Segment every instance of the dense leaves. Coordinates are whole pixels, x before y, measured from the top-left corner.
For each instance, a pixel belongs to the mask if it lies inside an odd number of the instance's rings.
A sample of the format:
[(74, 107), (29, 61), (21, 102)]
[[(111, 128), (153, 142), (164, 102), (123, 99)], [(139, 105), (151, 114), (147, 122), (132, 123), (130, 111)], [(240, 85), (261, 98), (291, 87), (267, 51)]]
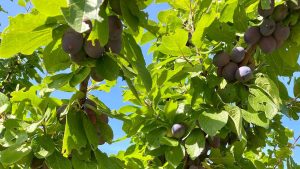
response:
[[(298, 145), (293, 132), (282, 124), (282, 117), (298, 120), (300, 109), (300, 79), (294, 76), (299, 70), (300, 38), (299, 5), (295, 0), (280, 1), (266, 0), (223, 0), (219, 1), (205, 0), (149, 0), (145, 1), (131, 0), (72, 0), (68, 2), (64, 0), (51, 1), (43, 0), (24, 0), (17, 2), (22, 6), (32, 3), (33, 7), (28, 12), (10, 18), (8, 27), (1, 33), (0, 59), (0, 168), (48, 168), (52, 169), (117, 168), (141, 169), (146, 168), (242, 168), (299, 168), (292, 156), (292, 151)], [(123, 101), (128, 104), (118, 110), (112, 110), (94, 95), (94, 91), (108, 92), (120, 80), (126, 82), (128, 86), (123, 88)], [(128, 148), (113, 155), (104, 153), (98, 146), (105, 143), (112, 144), (130, 137), (131, 142)], [(154, 3), (168, 3), (169, 9), (158, 12), (158, 22), (149, 19), (145, 9)], [(115, 140), (113, 131), (107, 117), (121, 120), (126, 137)], [(141, 49), (142, 44), (149, 44), (152, 61), (147, 65)], [(288, 93), (287, 89), (279, 79), (280, 75), (287, 77), (293, 82), (293, 93)], [(60, 99), (55, 97), (56, 92), (62, 91), (70, 94), (70, 98)]]

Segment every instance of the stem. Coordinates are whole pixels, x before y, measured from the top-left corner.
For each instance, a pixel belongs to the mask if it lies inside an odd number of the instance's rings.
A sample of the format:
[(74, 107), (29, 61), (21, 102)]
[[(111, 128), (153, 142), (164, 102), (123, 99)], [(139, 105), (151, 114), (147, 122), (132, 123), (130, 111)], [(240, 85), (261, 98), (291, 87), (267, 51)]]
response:
[(88, 85), (89, 80), (90, 76), (87, 76), (89, 77), (85, 77), (87, 78), (81, 82), (79, 89), (84, 95), (83, 96), (81, 99), (79, 99), (80, 106), (82, 107), (86, 100)]
[(247, 65), (249, 61), (252, 56), (252, 55), (255, 50), (257, 45), (256, 44), (254, 45), (247, 46), (249, 47), (246, 49), (246, 54), (244, 59), (240, 64), (239, 66), (243, 66)]

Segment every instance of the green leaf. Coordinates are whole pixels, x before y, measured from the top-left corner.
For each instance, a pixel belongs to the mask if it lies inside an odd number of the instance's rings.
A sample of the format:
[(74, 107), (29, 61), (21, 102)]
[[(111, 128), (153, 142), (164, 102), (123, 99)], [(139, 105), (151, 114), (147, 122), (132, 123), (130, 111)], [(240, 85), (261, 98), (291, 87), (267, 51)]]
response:
[(122, 15), (124, 18), (124, 19), (129, 26), (134, 32), (138, 31), (139, 20), (139, 16), (140, 12), (137, 5), (135, 0), (128, 0), (126, 1), (120, 0), (120, 5), (122, 13)]
[(69, 0), (69, 4), (67, 8), (62, 8), (62, 12), (64, 17), (67, 22), (72, 28), (78, 32), (82, 33), (88, 30), (89, 26), (83, 22), (85, 18), (86, 19), (92, 20), (96, 20), (100, 22), (102, 21), (102, 18), (98, 15), (100, 11), (100, 7), (103, 1), (101, 0), (96, 0), (98, 1), (92, 0)]
[(46, 70), (50, 73), (53, 73), (58, 71), (63, 70), (70, 67), (71, 63), (70, 58), (67, 53), (65, 53), (62, 49), (62, 47), (61, 40), (52, 41), (52, 42), (46, 46), (43, 52), (43, 59)]
[[(213, 22), (215, 19), (217, 14), (213, 11), (209, 12), (211, 13), (204, 13), (201, 17), (199, 21), (197, 22), (195, 32), (193, 34), (192, 40), (193, 44), (197, 46), (199, 49), (202, 45), (203, 41), (202, 41), (205, 35), (204, 33), (205, 29), (209, 27)], [(182, 37), (180, 38), (186, 38), (184, 37), (180, 36)]]
[(227, 105), (226, 104), (225, 109), (228, 113), (230, 118), (233, 122), (234, 126), (234, 132), (236, 132), (239, 137), (241, 137), (242, 127), (243, 127), (242, 124), (242, 115), (241, 110), (240, 108), (236, 106)]
[(49, 78), (50, 82), (48, 86), (50, 87), (48, 88), (53, 88), (58, 89), (64, 86), (70, 81), (73, 76), (73, 74), (69, 74), (63, 73), (65, 74), (61, 74), (55, 75)]
[(87, 138), (90, 144), (92, 149), (94, 150), (97, 149), (98, 144), (99, 140), (99, 136), (97, 135), (97, 131), (95, 127), (91, 122), (86, 116), (83, 116), (83, 125), (85, 132)]
[(176, 147), (171, 147), (168, 152), (167, 150), (165, 153), (165, 157), (168, 162), (173, 166), (176, 167), (180, 164), (183, 159), (185, 155), (185, 151), (183, 146), (181, 145), (180, 145)]
[(252, 109), (258, 112), (260, 111), (264, 112), (267, 118), (271, 120), (276, 114), (277, 116), (278, 110), (277, 105), (272, 101), (270, 97), (266, 96), (261, 90), (253, 88), (251, 88), (249, 89), (250, 93), (248, 97), (248, 102)]
[(113, 131), (111, 127), (107, 123), (100, 121), (98, 121), (97, 124), (99, 128), (100, 132), (100, 137), (104, 139), (107, 143), (111, 144), (113, 139)]
[(158, 49), (161, 52), (168, 55), (177, 56), (188, 56), (192, 54), (190, 48), (189, 49), (186, 45), (187, 40), (188, 42), (188, 32), (182, 29), (177, 29), (174, 34), (167, 36), (163, 36), (161, 44)]
[(232, 154), (230, 152), (226, 152), (226, 154), (225, 155), (221, 154), (220, 149), (213, 149), (215, 148), (211, 149), (210, 158), (213, 162), (217, 164), (221, 164), (227, 166), (226, 168), (232, 168), (229, 166), (233, 166), (234, 162), (234, 158)]
[(96, 70), (97, 74), (99, 74), (105, 79), (112, 81), (116, 79), (119, 74), (119, 69), (120, 69), (117, 63), (109, 56), (106, 55), (97, 60), (96, 65)]
[(224, 8), (223, 9), (223, 10), (220, 15), (220, 22), (224, 22), (225, 23), (229, 22), (233, 23), (233, 20), (236, 7), (237, 9), (238, 4), (238, 0), (231, 0), (227, 1)]
[(212, 136), (216, 135), (219, 130), (223, 128), (226, 124), (228, 119), (228, 112), (224, 111), (219, 112), (215, 112), (212, 110), (208, 111), (206, 111), (202, 112), (199, 116), (199, 121), (200, 125), (204, 132), (211, 136)]
[(32, 139), (31, 144), (31, 146), (35, 156), (38, 158), (45, 158), (49, 156), (54, 152), (55, 148), (55, 146), (51, 138), (48, 136), (42, 135), (44, 136), (38, 136)]
[(73, 77), (70, 79), (69, 83), (71, 87), (74, 87), (80, 83), (87, 78), (88, 75), (89, 77), (90, 72), (90, 68), (88, 67), (82, 67), (78, 69), (73, 73)]
[(62, 15), (61, 8), (63, 7), (67, 7), (67, 1), (65, 0), (57, 0), (53, 1), (45, 0), (31, 0), (31, 2), (38, 11), (43, 14), (47, 16), (53, 16)]
[(173, 146), (174, 147), (178, 146), (179, 143), (178, 140), (171, 138), (165, 137), (161, 137), (159, 140), (161, 145)]
[(185, 145), (187, 153), (192, 160), (194, 160), (201, 154), (205, 147), (205, 138), (202, 131), (199, 129), (194, 129), (189, 135), (185, 142)]
[(74, 110), (75, 109), (71, 109), (68, 113), (66, 118), (66, 122), (64, 134), (62, 152), (65, 157), (66, 157), (71, 154), (71, 153), (73, 149), (78, 150), (79, 150), (87, 145), (87, 140), (83, 126), (82, 118), (83, 114), (83, 112)]
[(74, 168), (75, 169), (98, 169), (97, 164), (98, 163), (92, 162), (88, 162), (81, 160), (75, 155), (73, 156), (72, 157), (72, 164)]
[(245, 110), (241, 109), (242, 111), (242, 116), (244, 120), (250, 123), (252, 123), (259, 126), (263, 127), (267, 129), (269, 126), (269, 119), (267, 119), (264, 113), (249, 112)]
[(173, 121), (175, 117), (178, 106), (178, 102), (173, 100), (169, 100), (171, 101), (166, 102), (165, 108), (164, 110), (166, 118), (171, 122), (173, 122)]
[(28, 145), (25, 144), (21, 145), (17, 144), (15, 145), (10, 147), (0, 152), (0, 162), (5, 165), (8, 165), (13, 164), (17, 162), (23, 158), (24, 157), (28, 155), (31, 151), (31, 147)]
[(46, 158), (46, 163), (48, 168), (49, 166), (49, 169), (72, 169), (72, 166), (70, 161), (66, 158), (62, 156), (59, 152), (55, 151), (52, 155)]
[(20, 14), (15, 17), (9, 19), (9, 26), (2, 32), (1, 37), (2, 39), (0, 49), (0, 54), (1, 58), (8, 58), (18, 53), (21, 53), (27, 55), (31, 54), (39, 47), (46, 45), (52, 41), (52, 28), (47, 27), (43, 27), (45, 23), (47, 18), (43, 15), (39, 14), (27, 13), (29, 14)]
[(294, 90), (294, 96), (298, 98), (300, 97), (300, 78), (297, 78), (294, 83), (294, 87), (293, 92)]
[(2, 93), (0, 93), (0, 114), (4, 113), (5, 112), (10, 110), (11, 104), (8, 97), (4, 94)]

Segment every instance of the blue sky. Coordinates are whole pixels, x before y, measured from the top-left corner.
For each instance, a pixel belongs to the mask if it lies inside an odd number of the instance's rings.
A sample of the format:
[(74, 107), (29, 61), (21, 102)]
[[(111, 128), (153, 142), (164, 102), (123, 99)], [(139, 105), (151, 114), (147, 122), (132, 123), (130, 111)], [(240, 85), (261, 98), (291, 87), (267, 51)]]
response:
[[(105, 103), (109, 107), (112, 109), (118, 109), (127, 104), (122, 101), (122, 92), (121, 87), (126, 85), (119, 77), (116, 87), (112, 88), (111, 92), (107, 93), (98, 91), (92, 93)], [(0, 24), (1, 22), (0, 31), (1, 31), (7, 26), (8, 22), (8, 16), (14, 16), (20, 13), (26, 13), (25, 8), (18, 6), (14, 3), (8, 0), (1, 0), (0, 5), (10, 13), (6, 14), (0, 13)], [(99, 147), (102, 150), (110, 154), (114, 154), (121, 150), (125, 150), (130, 143), (129, 139), (110, 145), (106, 144)], [(153, 20), (157, 20), (157, 15), (159, 11), (167, 9), (169, 5), (163, 4), (157, 5), (153, 4), (146, 9), (149, 15), (149, 18)], [(115, 139), (123, 137), (125, 135), (122, 129), (122, 123), (119, 121), (114, 119), (110, 119), (110, 124), (114, 131)], [(296, 137), (300, 135), (300, 130), (299, 125), (299, 121), (295, 121), (284, 118), (283, 122), (287, 128), (293, 129)], [(151, 63), (152, 56), (147, 54), (150, 44), (145, 44), (147, 45), (142, 46), (142, 50), (145, 57), (147, 63)], [(53, 94), (56, 97), (69, 99), (72, 93), (60, 93), (58, 92)], [(279, 78), (284, 82), (288, 88), (290, 96), (293, 96), (292, 92), (293, 82), (289, 85), (287, 84), (288, 78)], [(300, 150), (299, 148), (294, 151), (294, 155), (296, 162), (300, 163)], [(300, 77), (300, 73), (297, 73), (293, 76)]]

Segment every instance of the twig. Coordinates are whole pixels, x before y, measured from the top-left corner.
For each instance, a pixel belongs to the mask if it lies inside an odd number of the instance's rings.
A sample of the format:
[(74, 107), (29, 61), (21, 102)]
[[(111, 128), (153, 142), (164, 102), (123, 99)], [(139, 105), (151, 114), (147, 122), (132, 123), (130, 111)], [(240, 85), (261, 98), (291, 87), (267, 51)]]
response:
[(253, 54), (253, 53), (255, 50), (257, 46), (256, 44), (254, 45), (247, 46), (249, 47), (246, 49), (246, 54), (244, 59), (240, 64), (239, 66), (243, 66), (247, 65), (249, 61)]

